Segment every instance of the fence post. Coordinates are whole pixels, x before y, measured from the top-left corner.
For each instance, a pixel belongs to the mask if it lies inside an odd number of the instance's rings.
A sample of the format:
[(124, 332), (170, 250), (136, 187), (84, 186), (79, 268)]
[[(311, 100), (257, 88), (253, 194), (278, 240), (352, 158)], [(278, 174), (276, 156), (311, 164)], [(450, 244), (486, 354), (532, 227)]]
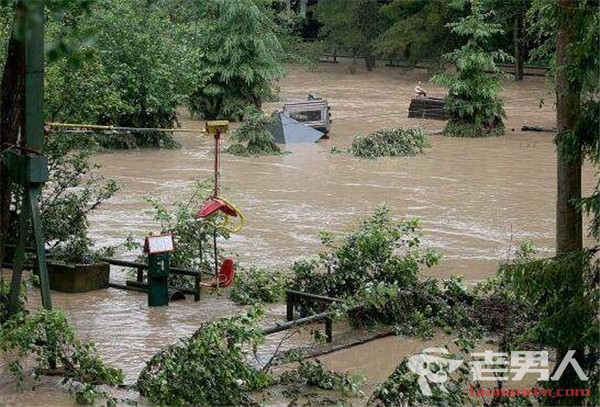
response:
[(287, 321), (292, 321), (294, 318), (294, 294), (288, 291), (287, 293), (286, 291), (286, 317)]
[(327, 340), (327, 343), (331, 343), (333, 339), (332, 322), (332, 318), (328, 317), (325, 320), (325, 332)]
[(200, 275), (201, 271), (199, 271), (198, 275), (194, 276), (195, 282), (195, 286), (194, 301), (200, 301), (200, 288), (201, 290), (200, 283)]

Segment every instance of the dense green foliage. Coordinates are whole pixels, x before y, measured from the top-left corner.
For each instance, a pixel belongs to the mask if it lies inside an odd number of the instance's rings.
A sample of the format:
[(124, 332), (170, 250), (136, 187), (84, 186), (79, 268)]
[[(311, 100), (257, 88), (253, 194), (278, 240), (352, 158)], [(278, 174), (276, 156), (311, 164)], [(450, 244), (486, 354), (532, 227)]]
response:
[(274, 141), (274, 137), (270, 129), (277, 117), (269, 116), (257, 111), (246, 115), (241, 126), (234, 131), (230, 138), (231, 144), (226, 150), (227, 153), (240, 156), (250, 156), (277, 155), (282, 154), (282, 150)]
[[(582, 253), (576, 252), (568, 253), (552, 259), (536, 259), (503, 266), (500, 271), (501, 278), (516, 298), (520, 299), (535, 310), (537, 321), (521, 334), (520, 340), (528, 342), (533, 347), (551, 348), (558, 352), (562, 349), (576, 350), (578, 362), (589, 380), (583, 381), (571, 370), (565, 372), (560, 381), (544, 382), (545, 387), (565, 388), (565, 384), (573, 388), (591, 388), (591, 397), (586, 401), (591, 405), (597, 405), (600, 401), (600, 367), (597, 362), (600, 357), (600, 322), (597, 311), (600, 307), (600, 265), (594, 257), (595, 252), (587, 251)], [(563, 405), (573, 405), (578, 404), (574, 398), (567, 398), (559, 402)], [(554, 401), (549, 398), (542, 401), (549, 402)]]
[(376, 47), (379, 54), (391, 59), (398, 58), (406, 60), (410, 65), (414, 65), (423, 60), (439, 61), (439, 57), (444, 53), (448, 52), (457, 47), (459, 39), (453, 35), (446, 25), (464, 14), (462, 2), (450, 1), (404, 0), (395, 0), (383, 6), (381, 12), (384, 20), (388, 22), (389, 27), (377, 38)]
[(261, 314), (260, 310), (252, 310), (246, 315), (217, 319), (202, 324), (191, 337), (164, 349), (152, 357), (138, 377), (137, 385), (141, 394), (156, 404), (177, 406), (182, 405), (251, 405), (256, 404), (250, 397), (251, 392), (265, 387), (272, 379), (270, 375), (257, 369), (247, 361), (246, 348), (254, 349), (262, 342), (263, 337), (257, 323)]
[(277, 302), (283, 299), (285, 291), (289, 284), (289, 277), (283, 270), (270, 270), (253, 267), (247, 270), (237, 273), (229, 295), (234, 302), (239, 305), (255, 304), (260, 302), (269, 303)]
[[(48, 4), (46, 21), (47, 65), (46, 69), (45, 116), (47, 121), (153, 128), (170, 128), (177, 125), (177, 108), (187, 102), (192, 110), (208, 118), (241, 119), (249, 107), (259, 107), (262, 101), (272, 97), (273, 82), (283, 75), (281, 63), (287, 55), (279, 43), (279, 37), (293, 44), (287, 21), (272, 11), (269, 2), (249, 0), (226, 1), (222, 0), (199, 1), (185, 0), (175, 2), (157, 1), (138, 2), (134, 0), (79, 0), (70, 2), (54, 1)], [(98, 141), (107, 148), (158, 147), (177, 147), (170, 133), (160, 132), (139, 132), (98, 137)], [(11, 5), (1, 5), (6, 12), (0, 18), (0, 56), (4, 63), (5, 47), (9, 33)]]
[(190, 8), (182, 16), (181, 30), (187, 40), (186, 48), (191, 54), (191, 69), (196, 71), (197, 79), (189, 100), (191, 110), (202, 115), (206, 119), (226, 118), (232, 120), (241, 120), (250, 107), (260, 108), (262, 102), (272, 96), (272, 82), (283, 76), (282, 61), (286, 57), (276, 34), (276, 26), (265, 9), (267, 2), (248, 0), (211, 0), (209, 1), (185, 1), (184, 5)]
[[(556, 58), (556, 27), (560, 18), (558, 7), (553, 3), (540, 0), (535, 0), (529, 12), (531, 20), (535, 22), (531, 28), (538, 46), (533, 53), (537, 59), (549, 59), (551, 70), (549, 77), (554, 84), (559, 69), (565, 72), (573, 89), (579, 89), (580, 101), (577, 111), (571, 112), (577, 116), (577, 124), (569, 131), (558, 134), (556, 140), (557, 147), (565, 152), (565, 156), (572, 160), (592, 162), (596, 171), (600, 171), (600, 103), (598, 99), (600, 68), (600, 61), (597, 56), (597, 45), (600, 40), (600, 17), (597, 12), (598, 2), (592, 0), (580, 1), (569, 22), (575, 29), (573, 43), (567, 51), (569, 63), (565, 66), (558, 66)], [(580, 209), (590, 216), (590, 235), (600, 242), (600, 178), (591, 196), (582, 199), (578, 204)], [(557, 92), (564, 91), (557, 88)]]
[(458, 329), (465, 329), (477, 326), (476, 320), (479, 315), (479, 310), (482, 305), (473, 294), (469, 292), (461, 279), (457, 278), (452, 278), (442, 282), (442, 288), (437, 280), (417, 281), (408, 286), (402, 287), (394, 283), (374, 283), (370, 282), (360, 289), (337, 309), (343, 312), (353, 326), (372, 329), (387, 328), (393, 328), (397, 335), (418, 336), (425, 338), (433, 337), (435, 328), (441, 328), (448, 333)]
[[(0, 275), (0, 325), (4, 323), (9, 317), (9, 309), (10, 287), (11, 285), (9, 280), (5, 280), (3, 275)], [(19, 310), (17, 311), (22, 311), (25, 303), (27, 299), (26, 296), (26, 292), (23, 288), (20, 293), (19, 304), (18, 306)]]
[(352, 50), (353, 56), (361, 56), (365, 58), (365, 63), (368, 70), (374, 69), (375, 64), (374, 43), (381, 29), (382, 21), (379, 14), (380, 4), (375, 0), (322, 0), (316, 5), (315, 14), (317, 19), (321, 25), (320, 34), (327, 46), (334, 50)]
[[(389, 209), (384, 206), (378, 208), (372, 216), (362, 221), (355, 229), (345, 233), (337, 244), (331, 234), (325, 233), (321, 235), (322, 242), (327, 250), (321, 253), (315, 258), (297, 261), (292, 267), (294, 274), (292, 281), (292, 288), (299, 291), (341, 298), (347, 298), (358, 292), (370, 282), (375, 283), (383, 282), (404, 287), (416, 283), (421, 264), (429, 267), (438, 262), (439, 255), (433, 249), (420, 249), (421, 237), (417, 219), (398, 221), (394, 220)], [(299, 302), (300, 311), (305, 313), (313, 308)]]
[(499, 24), (489, 22), (489, 13), (484, 13), (479, 0), (471, 0), (471, 11), (468, 16), (450, 24), (453, 33), (467, 38), (467, 44), (443, 56), (447, 61), (455, 66), (456, 74), (445, 73), (434, 76), (431, 81), (447, 88), (446, 108), (450, 111), (451, 116), (443, 133), (448, 136), (465, 137), (477, 137), (504, 134), (503, 119), (505, 115), (502, 101), (499, 96), (502, 74), (494, 61), (504, 61), (510, 59), (509, 55), (500, 50), (491, 52), (485, 47), (493, 35), (502, 31)]
[[(100, 205), (112, 197), (118, 191), (118, 184), (112, 179), (107, 180), (97, 174), (98, 166), (90, 162), (90, 156), (94, 151), (94, 143), (86, 143), (87, 149), (73, 150), (82, 146), (82, 140), (76, 140), (67, 134), (54, 134), (46, 139), (45, 149), (49, 162), (49, 181), (45, 185), (40, 203), (43, 233), (47, 246), (54, 260), (73, 263), (89, 263), (107, 254), (108, 248), (101, 251), (92, 250), (93, 243), (88, 234), (88, 216)], [(10, 230), (14, 239), (17, 235), (18, 214), (21, 209), (18, 203), (21, 190), (14, 190)], [(8, 241), (15, 245), (16, 241)]]
[(389, 156), (393, 157), (400, 156), (415, 156), (424, 153), (426, 148), (431, 146), (427, 135), (423, 129), (419, 128), (408, 129), (396, 128), (383, 128), (367, 136), (356, 136), (349, 150), (352, 155), (363, 158), (373, 158)]
[[(105, 365), (97, 353), (93, 344), (77, 339), (73, 328), (66, 319), (65, 312), (58, 310), (40, 310), (32, 315), (22, 313), (14, 316), (0, 326), (0, 351), (5, 359), (10, 362), (8, 366), (9, 371), (17, 380), (17, 385), (21, 386), (27, 376), (32, 374), (37, 382), (44, 375), (58, 371), (65, 378), (65, 382), (81, 383), (82, 387), (76, 393), (77, 401), (83, 404), (92, 404), (97, 397), (108, 397), (103, 391), (96, 390), (94, 386), (103, 384), (112, 385), (120, 384), (124, 378), (121, 371)], [(30, 355), (35, 355), (32, 372), (25, 371), (25, 360), (31, 360)]]
[[(191, 90), (191, 77), (181, 70), (182, 50), (174, 45), (171, 39), (172, 29), (165, 12), (150, 2), (142, 4), (129, 0), (112, 1), (95, 0), (87, 13), (77, 8), (65, 10), (66, 17), (58, 21), (49, 19), (46, 36), (49, 44), (63, 38), (82, 41), (90, 39), (56, 58), (50, 58), (46, 73), (45, 114), (47, 121), (55, 121), (137, 127), (153, 127), (172, 128), (176, 121), (176, 110)], [(126, 135), (107, 136), (101, 135), (98, 139), (104, 146), (114, 148), (147, 147), (151, 146), (170, 147), (176, 146), (170, 134), (158, 132), (145, 132)]]

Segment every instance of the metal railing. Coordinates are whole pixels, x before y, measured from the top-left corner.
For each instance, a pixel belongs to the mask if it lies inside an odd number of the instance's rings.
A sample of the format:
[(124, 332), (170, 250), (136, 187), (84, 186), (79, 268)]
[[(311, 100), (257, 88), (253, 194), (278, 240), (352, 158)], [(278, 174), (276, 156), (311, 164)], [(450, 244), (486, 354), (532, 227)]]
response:
[[(144, 271), (148, 271), (148, 265), (144, 263), (135, 262), (123, 260), (119, 260), (104, 258), (100, 260), (112, 265), (137, 269), (136, 280), (127, 280), (125, 285), (114, 283), (109, 283), (109, 286), (120, 289), (125, 289), (135, 291), (146, 291), (148, 285), (143, 281), (144, 275)], [(174, 267), (170, 267), (170, 273), (177, 275), (182, 275), (194, 277), (194, 289), (179, 287), (173, 287), (177, 290), (185, 294), (194, 295), (194, 301), (200, 301), (200, 283), (202, 280), (202, 274), (212, 276), (212, 273), (204, 271), (200, 272), (192, 270), (185, 269)]]

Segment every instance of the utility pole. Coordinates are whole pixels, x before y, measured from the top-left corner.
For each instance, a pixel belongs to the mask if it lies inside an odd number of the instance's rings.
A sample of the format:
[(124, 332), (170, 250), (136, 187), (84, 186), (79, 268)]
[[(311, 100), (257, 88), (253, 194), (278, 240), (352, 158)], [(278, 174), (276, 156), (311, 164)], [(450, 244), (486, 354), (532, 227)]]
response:
[(20, 143), (11, 147), (6, 162), (9, 176), (12, 182), (22, 186), (23, 194), (20, 209), (18, 238), (11, 284), (9, 309), (12, 314), (18, 309), (27, 240), (31, 224), (36, 252), (36, 263), (39, 273), (43, 308), (52, 309), (45, 252), (45, 242), (43, 237), (39, 203), (42, 185), (48, 180), (48, 159), (43, 155), (44, 141), (43, 102), (44, 74), (44, 0), (22, 0), (19, 5), (25, 12), (17, 14), (16, 29), (20, 31), (25, 47), (25, 81), (22, 110), (21, 136)]

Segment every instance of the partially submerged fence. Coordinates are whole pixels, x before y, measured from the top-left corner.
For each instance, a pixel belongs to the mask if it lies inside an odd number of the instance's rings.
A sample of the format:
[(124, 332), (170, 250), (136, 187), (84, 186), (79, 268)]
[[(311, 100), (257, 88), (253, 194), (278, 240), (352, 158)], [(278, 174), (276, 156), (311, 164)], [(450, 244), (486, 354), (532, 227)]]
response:
[[(147, 291), (147, 285), (144, 281), (144, 274), (148, 269), (148, 265), (144, 263), (104, 258), (102, 261), (110, 264), (111, 265), (137, 269), (136, 280), (127, 280), (125, 285), (116, 283), (110, 283), (109, 286), (115, 288), (136, 291)], [(194, 301), (200, 301), (200, 283), (202, 280), (202, 274), (213, 276), (212, 274), (204, 271), (202, 272), (174, 267), (170, 267), (170, 274), (189, 276), (194, 277), (194, 287), (193, 289), (182, 287), (174, 287), (174, 289), (182, 293), (187, 294), (194, 295)]]
[(286, 290), (286, 322), (264, 329), (263, 334), (268, 335), (299, 327), (305, 325), (317, 322), (324, 322), (326, 339), (329, 344), (333, 339), (333, 327), (332, 312), (328, 311), (305, 317), (298, 318), (294, 319), (294, 310), (297, 300), (306, 300), (330, 304), (343, 301), (341, 299), (335, 298), (292, 290)]

